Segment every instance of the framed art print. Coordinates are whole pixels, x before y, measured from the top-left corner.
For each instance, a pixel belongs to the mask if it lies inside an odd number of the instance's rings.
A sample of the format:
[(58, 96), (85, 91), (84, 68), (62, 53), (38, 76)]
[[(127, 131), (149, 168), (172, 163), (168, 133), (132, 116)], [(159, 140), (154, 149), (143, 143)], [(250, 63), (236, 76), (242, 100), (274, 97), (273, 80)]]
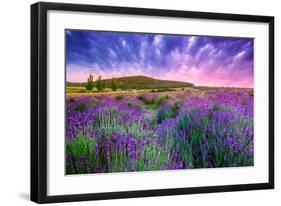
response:
[(246, 15), (150, 9), (39, 2), (31, 6), (31, 200), (40, 203), (154, 196), (263, 189), (274, 189), (274, 17)]

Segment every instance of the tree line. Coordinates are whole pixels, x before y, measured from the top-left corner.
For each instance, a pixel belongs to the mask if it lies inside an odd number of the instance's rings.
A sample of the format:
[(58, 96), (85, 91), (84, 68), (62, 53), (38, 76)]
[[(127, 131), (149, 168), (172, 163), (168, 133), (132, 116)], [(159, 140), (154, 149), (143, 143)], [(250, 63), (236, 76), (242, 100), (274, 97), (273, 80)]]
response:
[[(105, 81), (103, 81), (100, 75), (96, 81), (96, 84), (94, 84), (94, 82), (93, 75), (90, 74), (87, 80), (87, 82), (85, 86), (86, 90), (87, 90), (91, 92), (93, 91), (94, 87), (96, 87), (96, 88), (99, 92), (104, 91), (105, 87)], [(111, 87), (112, 91), (116, 91), (118, 88), (117, 82), (115, 78), (114, 77), (112, 78)]]

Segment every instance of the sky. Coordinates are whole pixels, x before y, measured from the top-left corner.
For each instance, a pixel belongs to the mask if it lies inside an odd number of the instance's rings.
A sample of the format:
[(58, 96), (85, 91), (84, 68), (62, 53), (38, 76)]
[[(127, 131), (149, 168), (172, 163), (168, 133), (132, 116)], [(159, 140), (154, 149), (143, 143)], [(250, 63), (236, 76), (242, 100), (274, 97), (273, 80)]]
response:
[(72, 30), (66, 30), (66, 77), (68, 82), (85, 82), (91, 73), (95, 79), (100, 76), (104, 79), (115, 77), (142, 75), (159, 79), (189, 82), (199, 86), (247, 87), (252, 89), (253, 85), (253, 48), (254, 40), (250, 38), (216, 37), (204, 36), (156, 34), (94, 31)]

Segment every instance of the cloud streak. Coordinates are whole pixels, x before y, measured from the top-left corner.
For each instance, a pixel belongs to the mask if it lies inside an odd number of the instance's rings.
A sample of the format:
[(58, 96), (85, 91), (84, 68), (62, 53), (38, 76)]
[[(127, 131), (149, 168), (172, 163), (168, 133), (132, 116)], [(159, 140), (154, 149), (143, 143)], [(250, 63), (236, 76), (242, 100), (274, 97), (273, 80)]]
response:
[(191, 82), (197, 85), (218, 86), (253, 87), (253, 39), (247, 38), (235, 38), (217, 37), (199, 36), (146, 34), (138, 33), (110, 32), (66, 30), (66, 61), (67, 81), (78, 82), (85, 81), (90, 73), (96, 76), (100, 75), (104, 78), (139, 75), (144, 75), (161, 79), (186, 81)]

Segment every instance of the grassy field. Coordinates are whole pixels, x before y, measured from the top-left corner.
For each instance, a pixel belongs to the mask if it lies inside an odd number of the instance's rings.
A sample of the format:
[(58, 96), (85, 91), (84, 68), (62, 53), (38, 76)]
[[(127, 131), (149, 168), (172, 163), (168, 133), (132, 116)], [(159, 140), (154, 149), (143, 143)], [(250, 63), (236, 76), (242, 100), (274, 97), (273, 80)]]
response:
[(66, 88), (66, 92), (67, 96), (87, 95), (91, 95), (110, 94), (114, 94), (133, 93), (162, 93), (176, 91), (199, 91), (200, 89), (193, 87), (174, 88), (156, 89), (117, 89), (117, 91), (112, 91), (112, 89), (110, 88), (106, 88), (102, 91), (98, 91), (95, 87), (92, 92), (89, 91), (84, 88), (86, 87), (78, 86), (67, 86)]

